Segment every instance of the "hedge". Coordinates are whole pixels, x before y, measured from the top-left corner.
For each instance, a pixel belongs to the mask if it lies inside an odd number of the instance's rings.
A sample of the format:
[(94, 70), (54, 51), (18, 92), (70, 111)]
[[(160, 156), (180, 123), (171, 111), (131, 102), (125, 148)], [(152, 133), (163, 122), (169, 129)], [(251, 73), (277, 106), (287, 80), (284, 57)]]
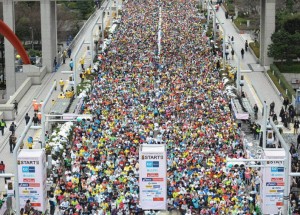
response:
[[(270, 70), (268, 73), (282, 95), (283, 97), (288, 96), (288, 97), (290, 101), (294, 100), (291, 98), (295, 97), (295, 92), (291, 85), (289, 83), (281, 73), (279, 69), (273, 64), (270, 65)], [(277, 86), (280, 85), (280, 87)], [(273, 75), (273, 79), (272, 77)]]
[(260, 56), (260, 46), (258, 42), (250, 42), (249, 45), (250, 47), (253, 51), (257, 58), (261, 57)]

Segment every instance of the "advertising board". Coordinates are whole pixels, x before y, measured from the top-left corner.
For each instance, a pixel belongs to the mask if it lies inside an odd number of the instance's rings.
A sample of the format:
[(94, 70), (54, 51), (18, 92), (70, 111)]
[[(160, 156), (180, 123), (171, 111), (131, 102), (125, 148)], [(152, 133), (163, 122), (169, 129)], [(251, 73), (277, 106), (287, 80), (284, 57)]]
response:
[(45, 151), (40, 149), (24, 149), (19, 152), (18, 158), (18, 177), (19, 187), (20, 203), (20, 207), (23, 208), (27, 200), (30, 200), (31, 204), (35, 209), (40, 211), (45, 212), (47, 205), (46, 181), (47, 177), (46, 170), (46, 158)]
[(165, 145), (159, 145), (145, 144), (141, 145), (139, 153), (139, 162), (140, 168), (139, 172), (140, 202), (142, 209), (147, 210), (147, 209), (160, 210), (167, 210), (167, 183), (166, 172), (167, 168), (166, 159), (166, 150)]
[[(263, 170), (262, 179), (262, 188), (261, 193), (263, 201), (262, 210), (263, 214), (278, 214), (278, 208), (283, 206), (284, 183), (288, 183), (284, 181), (285, 174), (284, 163), (283, 161), (267, 161)], [(281, 149), (276, 150), (265, 150), (265, 154), (264, 159), (283, 159), (285, 156), (285, 152)]]

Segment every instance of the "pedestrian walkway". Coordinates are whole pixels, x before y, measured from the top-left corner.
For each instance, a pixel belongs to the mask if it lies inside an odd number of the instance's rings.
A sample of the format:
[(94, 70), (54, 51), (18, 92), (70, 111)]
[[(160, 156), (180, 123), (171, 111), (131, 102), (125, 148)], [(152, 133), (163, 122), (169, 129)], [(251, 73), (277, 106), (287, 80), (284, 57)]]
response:
[[(17, 126), (16, 132), (16, 136), (18, 139), (21, 135), (25, 126), (25, 115), (27, 112), (32, 119), (34, 113), (32, 105), (32, 100), (36, 99), (38, 103), (45, 99), (55, 80), (57, 81), (57, 91), (54, 91), (50, 98), (48, 103), (45, 108), (46, 114), (50, 109), (52, 105), (51, 102), (52, 100), (57, 98), (60, 92), (58, 83), (59, 79), (68, 80), (70, 74), (61, 73), (64, 71), (70, 71), (69, 65), (70, 59), (66, 59), (66, 63), (61, 65), (56, 72), (51, 73), (47, 73), (43, 79), (41, 85), (32, 85), (24, 97), (19, 101), (19, 105), (18, 114), (14, 120)], [(85, 56), (85, 63), (84, 65), (86, 69), (91, 63), (91, 53), (87, 51), (87, 46), (90, 46), (90, 41), (93, 24), (97, 18), (100, 19), (104, 7), (96, 11), (94, 16), (89, 21), (86, 25), (85, 29), (79, 36), (78, 41), (84, 40), (85, 42), (80, 49), (78, 56)], [(7, 126), (3, 137), (0, 133), (0, 161), (3, 160), (6, 165), (6, 173), (13, 173), (13, 155), (9, 151), (9, 146), (8, 142), (10, 134), (9, 130), (9, 126), (13, 121), (6, 121)], [(72, 53), (71, 57), (74, 61), (74, 52), (79, 48), (81, 44), (77, 42), (72, 49)], [(0, 177), (0, 193), (5, 191), (4, 184), (4, 179)], [(37, 130), (30, 129), (25, 139), (30, 136), (35, 136)], [(105, 16), (104, 23), (107, 24), (109, 16)], [(79, 76), (80, 70), (78, 70), (76, 76), (78, 81), (80, 80)], [(78, 62), (76, 66), (80, 66)], [(101, 21), (98, 20), (97, 24)], [(105, 1), (103, 4), (107, 3)]]
[[(280, 96), (274, 88), (270, 82), (264, 69), (257, 63), (256, 59), (249, 50), (244, 55), (244, 59), (241, 59), (241, 75), (244, 75), (245, 85), (242, 90), (246, 93), (247, 97), (252, 105), (257, 104), (259, 108), (259, 112), (261, 112), (263, 106), (262, 102), (265, 101), (268, 105), (274, 101), (275, 103), (275, 112), (278, 117), (282, 105), (282, 101)], [(241, 54), (240, 50), (245, 48), (245, 41), (252, 42), (251, 38), (249, 34), (239, 34), (234, 27), (231, 19), (226, 19), (224, 10), (221, 6), (216, 14), (217, 14), (218, 19), (222, 21), (222, 25), (226, 30), (226, 38), (234, 36), (234, 49), (239, 53), (235, 53), (235, 59), (227, 62), (236, 67), (237, 63), (237, 55), (241, 58)], [(258, 122), (261, 122), (262, 118), (263, 117), (259, 117)]]

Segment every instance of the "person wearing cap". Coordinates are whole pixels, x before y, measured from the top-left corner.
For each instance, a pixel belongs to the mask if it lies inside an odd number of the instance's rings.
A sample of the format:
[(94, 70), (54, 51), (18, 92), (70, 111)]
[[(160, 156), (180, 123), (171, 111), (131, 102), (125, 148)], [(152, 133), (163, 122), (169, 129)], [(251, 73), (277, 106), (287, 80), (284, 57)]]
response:
[[(133, 181), (131, 175), (136, 176), (139, 168), (139, 162), (131, 163), (130, 159), (137, 160), (139, 143), (149, 143), (166, 142), (168, 149), (168, 182), (172, 181), (172, 189), (168, 190), (168, 197), (173, 200), (171, 204), (179, 208), (180, 202), (189, 201), (184, 193), (190, 194), (193, 192), (204, 193), (197, 203), (203, 208), (208, 207), (207, 200), (216, 201), (217, 212), (221, 213), (225, 210), (221, 207), (216, 193), (220, 192), (218, 185), (221, 180), (227, 186), (228, 190), (224, 189), (224, 195), (233, 196), (240, 191), (239, 183), (229, 175), (224, 181), (226, 174), (226, 167), (219, 165), (228, 156), (243, 157), (243, 151), (239, 150), (241, 145), (238, 134), (229, 109), (227, 99), (223, 92), (224, 84), (219, 80), (219, 76), (214, 70), (214, 66), (220, 59), (211, 55), (209, 41), (206, 37), (195, 37), (202, 34), (201, 29), (196, 26), (198, 18), (191, 14), (192, 21), (182, 19), (182, 11), (193, 11), (193, 6), (188, 4), (175, 2), (166, 9), (176, 13), (163, 13), (167, 20), (162, 25), (164, 35), (161, 56), (164, 63), (156, 66), (156, 55), (151, 51), (157, 46), (155, 36), (151, 29), (156, 25), (155, 20), (143, 15), (142, 24), (140, 19), (136, 19), (139, 15), (139, 10), (145, 13), (157, 7), (156, 1), (150, 0), (137, 5), (130, 1), (126, 2), (122, 19), (124, 23), (116, 37), (111, 43), (111, 48), (104, 52), (100, 63), (98, 76), (92, 82), (93, 88), (91, 93), (86, 95), (88, 99), (82, 106), (81, 112), (93, 114), (95, 118), (89, 123), (83, 120), (77, 122), (74, 137), (74, 147), (77, 157), (71, 161), (82, 166), (82, 161), (87, 163), (86, 168), (80, 168), (80, 173), (86, 173), (86, 183), (83, 187), (91, 191), (87, 194), (92, 196), (108, 189), (111, 181), (119, 189), (134, 189), (139, 180)], [(120, 193), (113, 194), (117, 200), (119, 212), (126, 210), (122, 197), (128, 195)], [(140, 26), (144, 26), (143, 32), (150, 37), (143, 41), (143, 35), (138, 34)], [(194, 183), (192, 172), (199, 172), (199, 183)], [(151, 64), (144, 66), (148, 60), (141, 60), (136, 57), (145, 55)], [(95, 188), (93, 181), (100, 182), (106, 176), (106, 181)], [(99, 151), (99, 157), (92, 152), (95, 146)], [(137, 45), (131, 41), (138, 38), (142, 41)], [(201, 159), (193, 156), (201, 151)], [(111, 148), (115, 153), (114, 158), (109, 154)], [(241, 181), (245, 179), (239, 175), (243, 171), (237, 171)], [(178, 24), (172, 25), (169, 20), (173, 20)], [(179, 27), (182, 31), (178, 32), (175, 27)], [(90, 140), (93, 135), (97, 136), (94, 140)], [(136, 147), (135, 151), (131, 150), (132, 146)], [(98, 159), (101, 163), (94, 165)], [(131, 28), (130, 34), (126, 29)], [(183, 44), (178, 48), (176, 44)], [(164, 71), (159, 73), (158, 68)], [(70, 151), (65, 151), (67, 156)]]

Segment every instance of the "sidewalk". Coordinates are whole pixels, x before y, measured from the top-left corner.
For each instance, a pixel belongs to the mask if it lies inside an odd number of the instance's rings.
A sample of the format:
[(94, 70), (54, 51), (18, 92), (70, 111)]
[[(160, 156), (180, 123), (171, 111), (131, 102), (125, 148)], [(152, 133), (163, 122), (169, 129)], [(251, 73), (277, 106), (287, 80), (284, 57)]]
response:
[[(263, 107), (262, 102), (266, 101), (268, 105), (273, 101), (275, 102), (275, 112), (278, 117), (282, 105), (282, 101), (280, 97), (269, 81), (263, 68), (257, 63), (255, 58), (248, 49), (248, 52), (245, 51), (244, 58), (245, 59), (241, 59), (241, 74), (244, 76), (245, 84), (242, 89), (246, 94), (252, 106), (255, 104), (257, 104), (259, 108), (259, 112), (261, 112)], [(243, 48), (245, 49), (245, 40), (248, 40), (248, 43), (251, 42), (251, 38), (249, 34), (241, 34), (237, 33), (235, 29), (231, 20), (225, 18), (225, 13), (222, 7), (220, 7), (217, 13), (217, 17), (222, 21), (222, 24), (226, 30), (226, 42), (229, 35), (234, 37), (234, 47), (236, 51), (235, 55), (234, 60), (230, 60), (230, 65), (237, 66), (237, 55), (241, 58), (241, 49)], [(261, 122), (261, 118), (260, 116), (258, 122)], [(262, 101), (259, 100), (261, 97)], [(228, 49), (231, 51), (231, 48)], [(247, 71), (251, 70), (252, 72)], [(229, 56), (231, 57), (231, 53)]]
[[(41, 85), (33, 85), (19, 102), (19, 107), (18, 112), (19, 112), (14, 121), (17, 126), (16, 133), (16, 137), (19, 138), (23, 132), (23, 128), (25, 128), (25, 115), (27, 112), (32, 119), (34, 112), (32, 106), (32, 101), (34, 98), (39, 102), (45, 99), (55, 79), (57, 82), (61, 79), (66, 80), (69, 78), (70, 74), (64, 74), (60, 71), (70, 71), (69, 65), (70, 59), (66, 59), (66, 63), (61, 65), (56, 72), (48, 73), (46, 75), (43, 79)], [(13, 155), (10, 153), (8, 141), (10, 133), (9, 131), (9, 127), (12, 121), (6, 121), (7, 126), (3, 137), (0, 133), (0, 161), (4, 161), (6, 168), (6, 173), (13, 173)], [(94, 23), (96, 18), (100, 19), (100, 11), (104, 9), (99, 9), (96, 16), (90, 20), (86, 29), (82, 34), (78, 40), (79, 42), (83, 39), (87, 42), (89, 42), (91, 37), (92, 27), (92, 23)], [(84, 44), (81, 48), (78, 54), (78, 62), (81, 56), (85, 56), (85, 69), (90, 65), (91, 61), (90, 53), (87, 52), (87, 46), (91, 46), (88, 44)], [(51, 102), (52, 99), (56, 99), (59, 93), (60, 93), (59, 86), (57, 86), (57, 91), (54, 91), (50, 98), (48, 103), (45, 108), (47, 114), (50, 109), (52, 105)], [(4, 185), (4, 179), (0, 178), (0, 193), (4, 191), (6, 192)], [(27, 137), (35, 135), (36, 130), (30, 129), (27, 134), (24, 140), (27, 140)], [(71, 57), (74, 61), (74, 53), (80, 45), (78, 42), (73, 48)], [(77, 80), (80, 80), (79, 73), (80, 75), (80, 70), (77, 70)], [(105, 23), (107, 23), (106, 20), (109, 17), (105, 16)], [(78, 63), (75, 65), (80, 66), (80, 64)]]

